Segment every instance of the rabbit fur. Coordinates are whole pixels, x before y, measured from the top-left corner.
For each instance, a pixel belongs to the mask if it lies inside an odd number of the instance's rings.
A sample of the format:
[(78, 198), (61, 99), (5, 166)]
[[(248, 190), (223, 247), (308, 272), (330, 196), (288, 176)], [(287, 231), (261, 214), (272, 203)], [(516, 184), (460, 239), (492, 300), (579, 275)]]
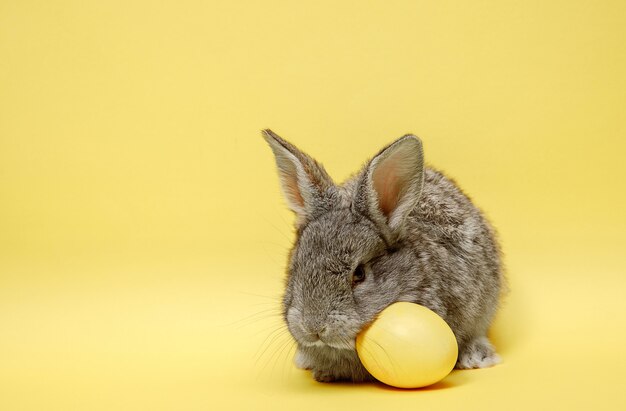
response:
[(390, 304), (401, 301), (412, 302), (428, 307), (444, 319), (454, 332), (460, 350), (456, 369), (488, 367), (499, 362), (499, 358), (487, 337), (487, 331), (496, 312), (503, 283), (500, 251), (494, 230), (480, 211), (452, 180), (433, 168), (424, 167), (422, 141), (414, 135), (406, 135), (380, 150), (360, 171), (341, 185), (334, 184), (322, 165), (270, 130), (264, 130), (263, 135), (274, 153), (282, 190), (288, 205), (296, 216), (296, 240), (290, 252), (282, 310), (287, 326), (298, 346), (294, 362), (300, 368), (311, 370), (315, 379), (324, 382), (343, 380), (358, 382), (374, 379), (361, 364), (355, 349), (355, 336)]

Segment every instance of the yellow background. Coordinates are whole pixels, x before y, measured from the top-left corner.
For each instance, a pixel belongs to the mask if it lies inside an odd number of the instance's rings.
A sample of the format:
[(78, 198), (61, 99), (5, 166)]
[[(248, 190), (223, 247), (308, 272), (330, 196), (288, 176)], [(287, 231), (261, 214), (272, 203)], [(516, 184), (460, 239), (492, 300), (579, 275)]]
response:
[[(0, 410), (61, 410), (342, 409), (626, 409), (624, 382), (626, 333), (625, 268), (626, 4), (622, 1), (257, 1), (19, 1), (0, 1)], [(504, 364), (488, 370), (456, 371), (432, 389), (405, 392), (376, 385), (320, 384), (290, 363), (293, 348), (276, 315), (287, 251), (292, 239), (292, 218), (281, 199), (272, 156), (258, 132), (268, 126), (323, 162), (333, 177), (343, 180), (383, 145), (409, 131), (422, 136), (428, 162), (449, 172), (486, 212), (501, 233), (511, 287), (492, 333)]]

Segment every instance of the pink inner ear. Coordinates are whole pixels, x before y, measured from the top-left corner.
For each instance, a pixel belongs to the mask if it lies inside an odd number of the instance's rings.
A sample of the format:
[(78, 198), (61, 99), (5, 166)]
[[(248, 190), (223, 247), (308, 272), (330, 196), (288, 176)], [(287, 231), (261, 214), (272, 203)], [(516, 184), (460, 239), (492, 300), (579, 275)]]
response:
[(303, 209), (304, 209), (304, 200), (299, 190), (297, 178), (294, 170), (294, 174), (286, 174), (284, 182), (285, 184), (286, 193), (294, 204)]
[(378, 195), (378, 200), (379, 206), (383, 214), (388, 218), (398, 205), (400, 193), (404, 183), (403, 179), (398, 176), (398, 165), (395, 153), (388, 158), (383, 163), (378, 165), (373, 175), (373, 186)]

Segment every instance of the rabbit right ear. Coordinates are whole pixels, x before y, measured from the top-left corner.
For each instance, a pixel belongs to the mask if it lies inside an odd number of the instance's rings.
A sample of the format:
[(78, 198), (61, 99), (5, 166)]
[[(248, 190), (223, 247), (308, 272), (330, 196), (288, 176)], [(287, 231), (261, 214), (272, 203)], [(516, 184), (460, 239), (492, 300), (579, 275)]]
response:
[(296, 226), (299, 227), (319, 214), (327, 210), (332, 202), (328, 200), (333, 194), (335, 186), (332, 180), (322, 166), (309, 156), (267, 128), (261, 133), (270, 146), (274, 154), (279, 174), (282, 190), (289, 207), (297, 215)]

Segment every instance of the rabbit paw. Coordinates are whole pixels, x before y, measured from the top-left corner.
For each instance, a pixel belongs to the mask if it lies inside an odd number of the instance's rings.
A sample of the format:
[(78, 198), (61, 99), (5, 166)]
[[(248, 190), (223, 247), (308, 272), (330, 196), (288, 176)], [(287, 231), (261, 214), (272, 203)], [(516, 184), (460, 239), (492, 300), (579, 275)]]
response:
[(296, 352), (294, 359), (294, 362), (297, 368), (305, 370), (309, 370), (312, 369), (312, 363), (308, 357), (299, 349)]
[(496, 353), (494, 348), (486, 337), (480, 337), (471, 341), (465, 345), (459, 354), (459, 357), (456, 366), (457, 369), (470, 369), (491, 367), (501, 362), (499, 355)]
[(316, 381), (321, 382), (332, 382), (337, 380), (337, 377), (330, 372), (331, 371), (313, 370), (313, 376)]

